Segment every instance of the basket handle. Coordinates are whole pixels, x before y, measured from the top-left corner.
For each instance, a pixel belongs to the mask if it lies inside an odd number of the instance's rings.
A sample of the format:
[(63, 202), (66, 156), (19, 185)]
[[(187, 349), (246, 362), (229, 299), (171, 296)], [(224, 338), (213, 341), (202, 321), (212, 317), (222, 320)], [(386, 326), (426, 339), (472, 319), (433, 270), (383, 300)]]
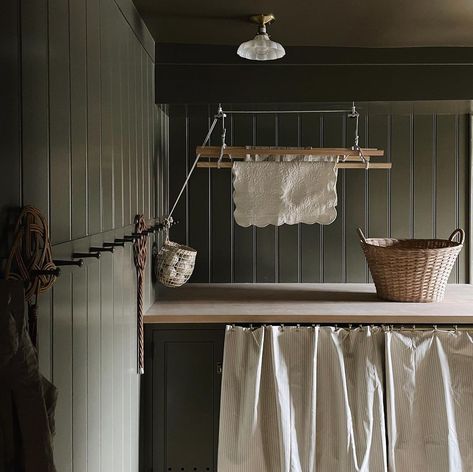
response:
[(458, 242), (461, 246), (464, 242), (465, 237), (465, 233), (463, 229), (459, 228), (455, 229), (448, 239), (453, 242), (454, 238), (458, 235), (460, 235), (460, 237)]
[(360, 238), (360, 240), (364, 242), (365, 244), (366, 242), (366, 238), (361, 228), (359, 226), (357, 229), (357, 232)]

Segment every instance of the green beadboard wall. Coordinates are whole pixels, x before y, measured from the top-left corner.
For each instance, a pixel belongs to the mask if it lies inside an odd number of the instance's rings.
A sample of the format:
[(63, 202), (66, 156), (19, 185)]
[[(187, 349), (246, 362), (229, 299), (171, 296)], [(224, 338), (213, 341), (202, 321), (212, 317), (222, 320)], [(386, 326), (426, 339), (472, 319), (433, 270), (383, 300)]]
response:
[[(361, 110), (360, 129), (360, 145), (385, 149), (387, 159), (393, 163), (393, 171), (340, 170), (338, 181), (338, 219), (329, 226), (304, 225), (258, 228), (242, 228), (235, 224), (233, 218), (231, 170), (197, 169), (182, 200), (176, 209), (175, 218), (181, 222), (172, 229), (172, 237), (178, 241), (185, 242), (198, 250), (196, 268), (191, 281), (200, 283), (237, 282), (368, 282), (370, 277), (355, 231), (357, 226), (363, 227), (365, 234), (375, 237), (447, 238), (458, 225), (468, 231), (469, 193), (469, 115), (464, 113), (406, 112), (380, 111)], [(227, 142), (234, 145), (351, 146), (353, 142), (354, 123), (343, 115), (323, 114), (233, 115), (227, 121)], [(201, 144), (217, 105), (178, 105), (169, 106), (169, 201), (173, 202), (195, 156), (195, 146)], [(468, 281), (469, 248), (467, 243), (451, 275), (450, 282), (464, 283)], [(243, 109), (256, 109), (258, 104), (239, 105)], [(218, 145), (220, 133), (215, 131), (213, 143)], [(299, 109), (299, 104), (287, 104), (286, 108)], [(233, 105), (227, 104), (223, 108), (230, 109)], [(404, 105), (401, 110), (414, 108)]]
[[(0, 262), (4, 263), (11, 240), (11, 223), (21, 206), (29, 204), (39, 207), (48, 218), (54, 259), (69, 259), (73, 251), (87, 251), (89, 247), (131, 233), (134, 215), (141, 212), (148, 218), (161, 215), (165, 201), (163, 184), (167, 120), (165, 107), (156, 107), (154, 97), (154, 42), (130, 0), (7, 0), (2, 6), (2, 49), (1, 99), (0, 216)], [(55, 459), (59, 472), (134, 472), (138, 470), (139, 442), (139, 379), (136, 368), (136, 277), (131, 244), (102, 255), (101, 260), (87, 259), (83, 268), (64, 268), (53, 289), (39, 300), (39, 359), (42, 373), (57, 386), (59, 393), (56, 416)], [(155, 298), (151, 277), (151, 265), (148, 261), (146, 276), (145, 306), (149, 306)]]

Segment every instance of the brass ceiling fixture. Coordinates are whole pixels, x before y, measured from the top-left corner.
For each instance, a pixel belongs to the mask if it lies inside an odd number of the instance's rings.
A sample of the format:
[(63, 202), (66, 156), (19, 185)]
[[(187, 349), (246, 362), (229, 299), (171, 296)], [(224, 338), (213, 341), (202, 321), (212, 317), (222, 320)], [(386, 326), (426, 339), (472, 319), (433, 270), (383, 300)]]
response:
[(258, 24), (258, 31), (256, 36), (252, 40), (242, 43), (237, 50), (237, 54), (241, 57), (247, 59), (260, 61), (273, 60), (281, 58), (285, 55), (285, 50), (281, 44), (271, 40), (267, 32), (266, 26), (276, 20), (273, 14), (261, 14), (259, 15), (253, 15), (248, 19), (252, 22)]

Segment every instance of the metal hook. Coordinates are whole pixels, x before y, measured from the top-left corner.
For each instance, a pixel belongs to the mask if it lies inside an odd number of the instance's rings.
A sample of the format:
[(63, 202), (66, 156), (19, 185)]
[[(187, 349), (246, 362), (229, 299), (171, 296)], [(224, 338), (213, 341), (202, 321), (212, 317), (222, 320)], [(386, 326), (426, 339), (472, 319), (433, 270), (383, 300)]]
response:
[(114, 251), (114, 247), (112, 246), (109, 246), (105, 247), (91, 247), (88, 249), (92, 252), (99, 252), (97, 253), (104, 252), (109, 252), (113, 253)]
[(105, 247), (124, 247), (125, 241), (117, 241), (116, 239), (112, 242), (104, 242), (103, 245)]
[(83, 259), (80, 259), (76, 260), (53, 260), (53, 263), (57, 266), (73, 266), (82, 267), (84, 262)]
[(76, 252), (72, 254), (72, 258), (76, 259), (79, 258), (95, 258), (99, 259), (100, 257), (100, 252), (89, 253), (81, 252)]

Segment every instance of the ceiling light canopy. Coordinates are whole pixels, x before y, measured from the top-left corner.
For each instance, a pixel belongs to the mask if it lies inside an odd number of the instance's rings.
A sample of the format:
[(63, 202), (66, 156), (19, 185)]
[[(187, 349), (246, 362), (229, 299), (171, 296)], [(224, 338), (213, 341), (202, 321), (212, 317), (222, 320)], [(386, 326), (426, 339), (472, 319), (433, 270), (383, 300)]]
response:
[(258, 24), (258, 32), (254, 39), (245, 42), (240, 45), (236, 53), (241, 57), (247, 59), (260, 61), (273, 60), (281, 58), (285, 55), (285, 51), (282, 45), (274, 41), (270, 40), (266, 30), (266, 25), (274, 21), (275, 17), (271, 14), (265, 15), (262, 14), (250, 17), (250, 21)]

